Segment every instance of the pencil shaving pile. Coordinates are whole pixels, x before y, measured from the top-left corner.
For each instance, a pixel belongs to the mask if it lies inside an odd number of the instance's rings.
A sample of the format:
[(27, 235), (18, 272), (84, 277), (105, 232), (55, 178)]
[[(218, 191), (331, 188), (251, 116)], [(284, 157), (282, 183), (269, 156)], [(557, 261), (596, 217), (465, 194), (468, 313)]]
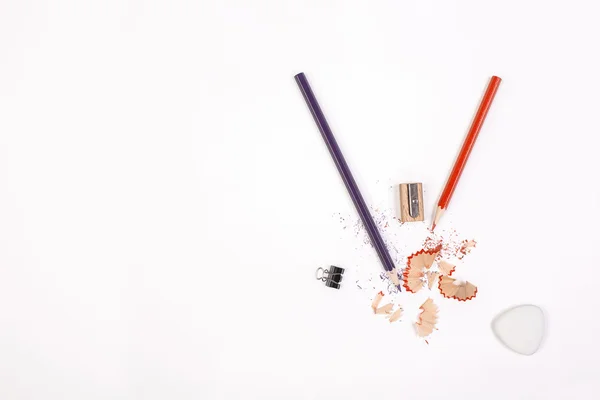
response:
[[(438, 287), (442, 295), (447, 298), (452, 298), (461, 301), (469, 300), (475, 297), (477, 292), (477, 287), (468, 282), (462, 282), (450, 277), (457, 267), (446, 260), (439, 259), (440, 255), (441, 245), (436, 248), (428, 250), (423, 249), (411, 255), (408, 259), (407, 265), (403, 273), (403, 287), (409, 292), (416, 293), (420, 290), (427, 284), (428, 288), (432, 289), (439, 276), (439, 282)], [(469, 248), (474, 248), (474, 244)], [(435, 264), (438, 265), (432, 269)]]
[[(450, 276), (456, 271), (456, 265), (448, 260), (444, 259), (446, 257), (461, 260), (476, 246), (475, 240), (465, 240), (451, 249), (448, 243), (443, 243), (443, 239), (434, 239), (430, 237), (425, 240), (423, 248), (409, 256), (401, 276), (402, 285), (406, 292), (415, 294), (426, 288), (432, 291), (436, 285), (443, 298), (452, 299), (465, 302), (476, 297), (477, 293), (477, 287), (468, 281), (460, 281)], [(439, 308), (434, 302), (432, 298), (428, 298), (419, 308), (420, 312), (415, 326), (418, 337), (426, 338), (435, 330), (438, 319)], [(393, 322), (399, 320), (403, 310), (401, 306), (392, 314), (393, 304), (389, 303), (383, 306), (379, 305), (385, 294), (380, 291), (375, 297), (372, 304), (374, 313), (386, 315)]]
[[(453, 228), (432, 232), (423, 224), (404, 224), (394, 217), (394, 211), (386, 208), (373, 208), (371, 212), (378, 229), (385, 234), (383, 238), (395, 265), (399, 267), (404, 265), (403, 272), (391, 278), (388, 272), (378, 273), (378, 279), (373, 276), (370, 268), (363, 276), (357, 276), (356, 285), (359, 289), (374, 293), (371, 306), (375, 315), (386, 317), (391, 322), (404, 321), (406, 313), (418, 305), (404, 308), (390, 301), (381, 306), (385, 299), (408, 295), (417, 297), (426, 293), (430, 296), (435, 295), (430, 303), (442, 301), (449, 299), (465, 302), (476, 297), (478, 288), (470, 282), (462, 282), (454, 278), (456, 270), (460, 270), (465, 258), (478, 244), (475, 240), (466, 239)], [(361, 219), (337, 213), (333, 215), (339, 221), (345, 232), (354, 238), (359, 239), (357, 249), (368, 249), (371, 255), (371, 243)], [(433, 319), (427, 317), (433, 311), (428, 304), (422, 303), (415, 326), (418, 336), (425, 338), (437, 329), (438, 310), (436, 305)], [(402, 290), (400, 294), (393, 278), (398, 278)], [(357, 273), (361, 272), (359, 263), (357, 263)], [(412, 253), (415, 247), (421, 250)], [(425, 237), (423, 241), (419, 239)]]

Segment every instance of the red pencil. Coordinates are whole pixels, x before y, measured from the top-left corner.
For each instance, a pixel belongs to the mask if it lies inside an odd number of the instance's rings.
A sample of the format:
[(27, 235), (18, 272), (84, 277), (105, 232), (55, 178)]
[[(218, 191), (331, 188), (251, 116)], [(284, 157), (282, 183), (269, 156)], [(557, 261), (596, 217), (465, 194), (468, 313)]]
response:
[(457, 159), (440, 198), (432, 224), (432, 231), (434, 230), (443, 213), (447, 208), (470, 154), (499, 86), (501, 80), (498, 76), (493, 76), (490, 81), (473, 122), (467, 135)]

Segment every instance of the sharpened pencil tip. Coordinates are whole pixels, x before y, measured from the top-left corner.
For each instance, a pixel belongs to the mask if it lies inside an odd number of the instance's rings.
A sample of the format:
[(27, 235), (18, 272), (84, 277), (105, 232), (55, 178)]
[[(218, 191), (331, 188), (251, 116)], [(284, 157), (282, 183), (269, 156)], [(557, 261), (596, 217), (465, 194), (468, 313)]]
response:
[(436, 226), (436, 225), (434, 222), (431, 227), (431, 231), (433, 232)]

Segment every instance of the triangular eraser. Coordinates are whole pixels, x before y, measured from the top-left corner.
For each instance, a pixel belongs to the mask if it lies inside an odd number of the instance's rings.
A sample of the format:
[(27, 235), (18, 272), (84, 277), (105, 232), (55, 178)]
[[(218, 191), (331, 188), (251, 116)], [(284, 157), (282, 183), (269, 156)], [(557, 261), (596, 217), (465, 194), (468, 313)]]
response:
[(526, 355), (533, 355), (540, 347), (545, 331), (545, 317), (543, 311), (539, 307), (532, 305), (520, 305), (505, 311), (498, 315), (492, 322), (492, 329), (496, 336), (505, 346), (519, 354)]

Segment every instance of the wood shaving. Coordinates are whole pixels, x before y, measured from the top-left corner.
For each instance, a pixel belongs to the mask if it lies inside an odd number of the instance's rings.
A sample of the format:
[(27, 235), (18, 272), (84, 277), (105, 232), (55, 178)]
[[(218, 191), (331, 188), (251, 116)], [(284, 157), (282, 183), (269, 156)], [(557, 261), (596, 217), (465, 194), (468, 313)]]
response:
[(422, 311), (418, 318), (418, 320), (415, 324), (417, 331), (418, 336), (422, 337), (426, 337), (430, 335), (436, 327), (438, 317), (438, 313), (439, 309), (433, 302), (433, 301), (430, 297), (422, 304), (420, 308)]
[(440, 275), (444, 275), (451, 276), (454, 271), (455, 271), (456, 266), (446, 261), (442, 260), (437, 263), (440, 274)]
[(423, 253), (423, 262), (426, 269), (430, 269), (439, 253), (439, 248), (438, 250), (432, 253), (426, 252)]
[(446, 276), (442, 276), (439, 281), (438, 287), (441, 293), (444, 297), (449, 298), (455, 299), (461, 301), (466, 301), (476, 297), (477, 291), (477, 287), (469, 282), (462, 282), (450, 277)]
[(430, 271), (426, 273), (428, 284), (428, 288), (431, 290), (435, 284), (436, 281), (439, 275), (439, 273), (437, 272)]
[(372, 309), (375, 314), (377, 310), (382, 299), (384, 295), (384, 294), (381, 290), (375, 297), (371, 305)]
[(416, 293), (423, 288), (425, 282), (423, 281), (424, 273), (420, 271), (412, 269), (407, 269), (403, 275), (403, 280), (404, 282), (403, 287), (409, 292)]
[(383, 314), (385, 315), (390, 314), (392, 313), (393, 305), (391, 302), (380, 307), (375, 310), (375, 314), (379, 315)]
[(393, 312), (389, 318), (389, 322), (391, 323), (397, 321), (401, 318), (403, 311), (404, 310), (400, 307), (395, 311)]
[(379, 305), (385, 294), (381, 291), (376, 294), (376, 295), (372, 302), (371, 307), (372, 308), (374, 313), (377, 314), (390, 314), (393, 308), (393, 304), (391, 303), (386, 304), (380, 307)]
[(427, 250), (423, 249), (413, 254), (408, 258), (406, 267), (403, 273), (403, 287), (408, 291), (414, 293), (418, 292), (424, 285), (424, 269), (430, 269), (439, 252), (438, 248), (433, 249)]

